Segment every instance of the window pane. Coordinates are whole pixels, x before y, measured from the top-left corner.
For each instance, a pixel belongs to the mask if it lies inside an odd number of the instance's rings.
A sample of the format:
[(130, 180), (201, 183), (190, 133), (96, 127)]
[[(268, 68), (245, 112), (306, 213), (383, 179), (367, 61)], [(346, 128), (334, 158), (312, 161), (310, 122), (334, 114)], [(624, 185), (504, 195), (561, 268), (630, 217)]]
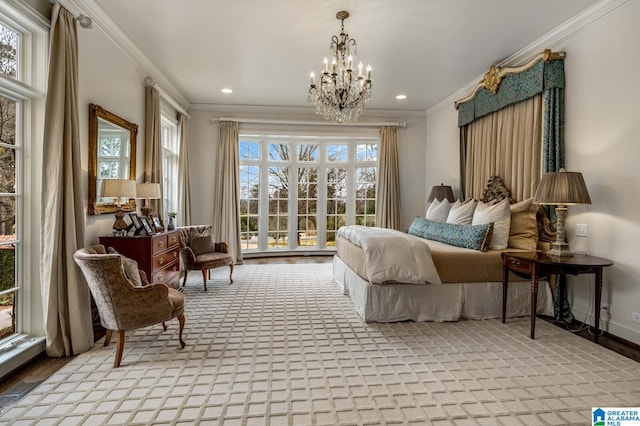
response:
[(256, 142), (240, 141), (240, 148), (239, 150), (240, 160), (260, 160), (260, 143)]
[(314, 162), (318, 161), (318, 146), (309, 144), (300, 144), (298, 147), (298, 161), (305, 161)]
[(248, 165), (241, 165), (239, 170), (240, 178), (240, 207), (241, 229), (241, 245), (243, 249), (258, 249), (258, 234), (259, 230), (258, 223), (259, 218), (260, 176), (260, 166)]
[(2, 143), (11, 145), (15, 145), (16, 131), (16, 110), (17, 102), (6, 97), (0, 95), (0, 138)]
[[(0, 340), (15, 333), (16, 333), (16, 302), (15, 304), (16, 292), (7, 294), (0, 295)], [(3, 287), (3, 283), (0, 282), (0, 292)], [(2, 279), (4, 283), (5, 279)]]
[(290, 144), (269, 144), (269, 160), (274, 161), (290, 161)]
[[(269, 192), (268, 239), (267, 243), (269, 248), (286, 248), (288, 245), (287, 231), (288, 233), (288, 203), (289, 167), (278, 167), (274, 166), (269, 168)], [(276, 152), (282, 153), (287, 151), (280, 150)]]
[(298, 233), (297, 238), (298, 246), (317, 246), (317, 190), (318, 168), (314, 167), (308, 167), (298, 169)]
[(364, 161), (368, 162), (377, 161), (377, 144), (358, 144), (356, 148), (356, 160), (360, 162)]
[(10, 77), (17, 78), (18, 62), (18, 44), (19, 34), (0, 24), (0, 73)]
[(327, 145), (327, 161), (332, 162), (346, 162), (348, 159), (348, 149), (347, 145)]
[[(4, 242), (16, 240), (15, 232), (16, 232), (15, 226), (16, 224), (16, 198), (9, 196), (0, 197), (0, 244)], [(7, 247), (0, 246), (0, 249)]]

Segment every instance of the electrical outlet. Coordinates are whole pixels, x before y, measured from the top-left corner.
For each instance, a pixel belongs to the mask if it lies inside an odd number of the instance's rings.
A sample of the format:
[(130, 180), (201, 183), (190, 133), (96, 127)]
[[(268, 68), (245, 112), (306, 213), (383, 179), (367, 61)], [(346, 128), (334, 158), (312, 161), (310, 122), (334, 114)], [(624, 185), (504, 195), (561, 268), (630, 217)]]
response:
[(587, 224), (576, 224), (576, 236), (587, 237), (588, 233), (587, 230)]
[(636, 312), (632, 312), (632, 321), (640, 323), (640, 313)]

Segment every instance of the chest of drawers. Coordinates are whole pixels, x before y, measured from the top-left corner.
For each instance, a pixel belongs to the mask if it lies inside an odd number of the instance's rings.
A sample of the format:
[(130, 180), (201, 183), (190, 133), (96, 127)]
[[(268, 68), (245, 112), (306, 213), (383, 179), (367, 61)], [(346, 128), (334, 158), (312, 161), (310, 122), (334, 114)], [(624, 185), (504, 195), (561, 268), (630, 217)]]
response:
[(100, 243), (106, 247), (112, 247), (120, 253), (138, 262), (138, 267), (145, 272), (150, 283), (162, 283), (174, 288), (179, 289), (180, 257), (180, 240), (179, 231), (175, 230), (150, 236), (106, 236), (100, 237)]

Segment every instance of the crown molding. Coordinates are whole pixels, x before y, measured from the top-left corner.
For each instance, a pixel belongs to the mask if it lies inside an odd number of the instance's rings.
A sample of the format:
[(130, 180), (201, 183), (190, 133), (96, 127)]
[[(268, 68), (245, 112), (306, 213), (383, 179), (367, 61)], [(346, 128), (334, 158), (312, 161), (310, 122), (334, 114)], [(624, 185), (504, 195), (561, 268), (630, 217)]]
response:
[(122, 30), (110, 16), (93, 0), (55, 0), (76, 15), (82, 13), (88, 16), (92, 19), (95, 26), (99, 28), (139, 66), (145, 75), (152, 77), (154, 82), (158, 84), (171, 99), (185, 110), (189, 109), (189, 102), (171, 80), (165, 76), (163, 72), (150, 60)]
[[(221, 104), (195, 103), (197, 104), (191, 104), (190, 113), (197, 112), (204, 112), (225, 114), (258, 114), (281, 115), (288, 117), (320, 117), (315, 112), (315, 107), (291, 107), (273, 106), (251, 105)], [(372, 109), (366, 109), (360, 117), (363, 120), (371, 119), (390, 118), (396, 119), (419, 118), (425, 118), (425, 110), (394, 110)]]
[[(503, 67), (508, 66), (514, 67), (526, 62), (536, 55), (546, 49), (556, 50), (560, 44), (574, 36), (585, 28), (632, 0), (600, 0), (580, 13), (549, 32), (502, 61), (495, 65)], [(426, 117), (433, 115), (447, 107), (455, 109), (454, 105), (455, 101), (466, 96), (471, 93), (484, 77), (484, 73), (479, 76), (448, 96), (426, 111)]]

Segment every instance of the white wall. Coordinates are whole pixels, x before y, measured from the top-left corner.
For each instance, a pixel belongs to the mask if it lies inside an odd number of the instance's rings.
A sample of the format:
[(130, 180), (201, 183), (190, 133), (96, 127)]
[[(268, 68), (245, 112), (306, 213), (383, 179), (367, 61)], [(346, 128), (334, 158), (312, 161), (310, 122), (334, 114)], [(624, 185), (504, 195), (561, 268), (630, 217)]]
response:
[[(640, 157), (640, 86), (637, 76), (640, 65), (640, 50), (637, 45), (640, 38), (640, 2), (630, 1), (563, 40), (547, 47), (557, 51), (565, 51), (566, 97), (565, 135), (566, 141), (566, 169), (583, 173), (592, 201), (590, 206), (569, 206), (567, 237), (574, 251), (584, 251), (592, 255), (613, 259), (615, 265), (604, 272), (603, 304), (611, 304), (611, 313), (603, 315), (605, 331), (640, 344), (640, 324), (631, 321), (631, 312), (640, 312), (640, 262), (638, 262), (640, 234), (640, 201), (637, 196), (640, 185), (640, 169), (637, 164)], [(431, 110), (427, 119), (427, 185), (433, 184), (448, 173), (455, 184), (459, 184), (457, 161), (458, 147), (457, 113), (452, 106)], [(582, 320), (593, 311), (593, 294), (594, 280), (592, 274), (569, 278), (569, 297), (577, 319)], [(588, 224), (588, 237), (575, 237), (575, 223)], [(592, 325), (593, 319), (589, 315), (586, 321)]]
[[(138, 133), (136, 147), (136, 180), (142, 183), (144, 172), (144, 81), (145, 73), (96, 25), (91, 29), (78, 28), (79, 50), (79, 119), (80, 123), (83, 193), (82, 195), (86, 213), (88, 202), (88, 140), (89, 104), (93, 103), (131, 122), (138, 124)], [(114, 214), (96, 215), (86, 216), (86, 231), (85, 240), (87, 244), (98, 244), (98, 236), (111, 234), (114, 220)]]
[[(215, 178), (215, 162), (218, 139), (218, 123), (211, 120), (215, 117), (230, 117), (275, 120), (291, 120), (295, 121), (318, 120), (317, 116), (308, 113), (309, 109), (288, 109), (286, 114), (281, 113), (283, 109), (269, 108), (256, 109), (239, 107), (232, 107), (226, 112), (223, 107), (201, 105), (190, 111), (191, 116), (188, 130), (192, 193), (192, 223), (213, 223), (213, 195), (212, 184)], [(406, 122), (406, 128), (400, 129), (398, 134), (402, 224), (404, 230), (408, 227), (415, 216), (424, 215), (425, 197), (424, 175), (425, 139), (426, 116), (412, 112), (402, 113), (393, 112), (386, 115), (379, 114), (374, 117), (369, 117), (368, 121), (385, 122)], [(361, 117), (360, 122), (365, 122), (367, 119)], [(314, 127), (305, 126), (307, 131)]]

